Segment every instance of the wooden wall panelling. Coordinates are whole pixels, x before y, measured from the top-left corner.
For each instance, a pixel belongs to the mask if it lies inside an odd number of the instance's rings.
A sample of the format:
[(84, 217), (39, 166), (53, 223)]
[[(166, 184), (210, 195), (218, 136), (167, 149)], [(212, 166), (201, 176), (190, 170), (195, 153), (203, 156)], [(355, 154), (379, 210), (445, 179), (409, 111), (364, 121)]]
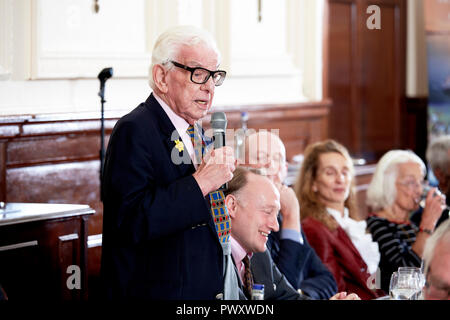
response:
[[(325, 91), (334, 103), (330, 109), (330, 136), (344, 144), (353, 156), (364, 157), (370, 161), (375, 161), (389, 149), (404, 147), (405, 111), (403, 100), (405, 91), (405, 80), (406, 4), (405, 0), (380, 0), (376, 1), (358, 0), (328, 0), (326, 10), (328, 19), (326, 23), (327, 49), (325, 66), (327, 65)], [(381, 29), (368, 30), (365, 22), (369, 16), (366, 12), (368, 5), (379, 5), (381, 12)]]
[(329, 16), (325, 28), (327, 31), (328, 41), (326, 41), (328, 50), (327, 52), (328, 62), (327, 77), (328, 83), (324, 83), (325, 91), (332, 100), (332, 106), (330, 107), (329, 124), (329, 136), (344, 144), (349, 150), (353, 150), (357, 149), (356, 133), (357, 120), (357, 116), (353, 114), (355, 102), (355, 92), (353, 84), (355, 82), (354, 75), (355, 75), (353, 62), (355, 59), (355, 40), (354, 24), (356, 23), (354, 15), (356, 3), (349, 1), (329, 1), (327, 8)]
[(405, 98), (406, 118), (406, 127), (403, 131), (403, 138), (405, 141), (406, 147), (412, 150), (427, 164), (426, 155), (426, 151), (428, 143), (428, 97), (423, 97), (409, 98)]
[[(269, 131), (273, 129), (279, 130), (279, 134), (286, 147), (287, 160), (291, 161), (293, 156), (303, 152), (306, 146), (312, 142), (320, 141), (328, 137), (328, 115), (331, 102), (328, 99), (323, 101), (293, 104), (270, 105), (260, 106), (242, 106), (230, 108), (217, 108), (213, 111), (224, 111), (227, 117), (229, 129), (236, 129), (241, 127), (241, 112), (245, 111), (249, 114), (248, 128), (256, 130), (265, 129)], [(233, 136), (226, 136), (227, 144), (233, 146)], [(209, 128), (209, 115), (205, 120), (205, 128)]]
[(60, 286), (61, 295), (63, 300), (78, 300), (81, 298), (80, 294), (81, 290), (68, 290), (67, 285), (68, 278), (72, 275), (66, 272), (70, 266), (74, 265), (80, 267), (80, 262), (78, 258), (80, 253), (78, 249), (80, 244), (80, 237), (78, 233), (73, 233), (71, 234), (67, 234), (57, 237), (58, 245), (57, 244), (58, 251), (59, 266), (62, 266), (59, 270), (61, 288)]
[[(90, 218), (87, 216), (81, 216), (74, 221), (74, 229), (65, 231), (66, 232), (74, 231), (71, 233), (67, 233), (58, 237), (58, 252), (61, 280), (61, 295), (64, 300), (78, 300), (82, 299), (86, 300), (88, 296), (87, 256), (88, 252), (87, 244), (88, 230), (87, 222)], [(75, 289), (69, 290), (67, 286), (67, 280), (72, 274), (67, 272), (69, 267), (74, 265), (80, 268), (80, 290)]]
[[(403, 0), (391, 1), (386, 0), (373, 2), (361, 1), (361, 23), (359, 23), (360, 40), (359, 44), (360, 56), (356, 58), (361, 67), (361, 72), (357, 73), (361, 80), (357, 85), (360, 89), (359, 106), (362, 112), (361, 133), (361, 143), (360, 147), (361, 153), (374, 159), (378, 158), (388, 150), (396, 148), (402, 148), (404, 144), (401, 133), (405, 126), (406, 113), (404, 108), (403, 99), (405, 92), (405, 69), (406, 53), (405, 49), (406, 39), (406, 6)], [(369, 30), (365, 25), (367, 15), (364, 15), (365, 8), (373, 3), (379, 6), (381, 11), (381, 30)]]

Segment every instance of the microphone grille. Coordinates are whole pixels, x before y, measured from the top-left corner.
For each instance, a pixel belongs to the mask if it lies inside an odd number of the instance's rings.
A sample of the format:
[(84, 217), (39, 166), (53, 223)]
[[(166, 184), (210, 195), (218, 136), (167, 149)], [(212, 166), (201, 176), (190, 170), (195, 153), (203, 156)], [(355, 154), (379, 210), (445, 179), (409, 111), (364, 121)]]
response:
[(227, 125), (227, 120), (226, 116), (224, 112), (214, 112), (211, 117), (211, 127), (214, 129), (218, 129), (225, 130)]

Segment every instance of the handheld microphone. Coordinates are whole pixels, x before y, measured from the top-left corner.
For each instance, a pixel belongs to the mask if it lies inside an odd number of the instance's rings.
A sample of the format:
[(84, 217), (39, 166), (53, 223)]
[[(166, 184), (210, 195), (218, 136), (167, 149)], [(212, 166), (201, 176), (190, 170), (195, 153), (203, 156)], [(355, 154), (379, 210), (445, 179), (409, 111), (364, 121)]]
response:
[[(226, 116), (224, 112), (216, 112), (212, 114), (211, 119), (211, 126), (213, 131), (214, 145), (214, 149), (217, 149), (222, 147), (225, 146), (225, 133), (227, 124), (227, 120)], [(227, 188), (227, 183), (226, 183), (220, 187), (219, 190), (226, 190)]]

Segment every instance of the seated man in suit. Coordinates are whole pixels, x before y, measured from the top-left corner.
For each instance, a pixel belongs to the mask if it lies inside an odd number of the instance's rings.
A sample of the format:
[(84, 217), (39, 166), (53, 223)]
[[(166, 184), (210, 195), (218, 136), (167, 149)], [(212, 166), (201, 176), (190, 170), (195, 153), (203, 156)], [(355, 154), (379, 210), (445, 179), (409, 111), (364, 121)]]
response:
[[(266, 177), (239, 167), (235, 170), (233, 179), (229, 182), (225, 200), (232, 222), (231, 241), (232, 255), (240, 280), (240, 284), (243, 291), (242, 298), (251, 298), (251, 283), (264, 284), (264, 300), (299, 300), (310, 299), (292, 287), (273, 262), (269, 253), (266, 249), (267, 239), (271, 232), (279, 230), (277, 218), (280, 207), (280, 196), (279, 192), (272, 182)], [(331, 299), (359, 300), (358, 296), (352, 293), (348, 295), (343, 292), (335, 295)]]
[(314, 299), (327, 299), (337, 293), (337, 286), (332, 274), (321, 261), (301, 230), (300, 219), (300, 209), (298, 200), (293, 189), (283, 184), (287, 174), (286, 151), (283, 143), (278, 136), (268, 131), (258, 131), (248, 136), (246, 140), (246, 161), (249, 165), (258, 164), (265, 166), (267, 175), (275, 185), (280, 193), (281, 208), (278, 220), (281, 230), (271, 233), (268, 238), (267, 247), (277, 267), (294, 288)]
[(107, 149), (102, 180), (103, 218), (103, 240), (101, 273), (105, 291), (105, 297), (111, 299), (207, 299), (238, 299), (238, 284), (230, 254), (229, 240), (229, 216), (221, 204), (221, 221), (228, 229), (218, 234), (210, 210), (211, 204), (223, 203), (223, 193), (214, 191), (231, 179), (235, 166), (233, 151), (229, 146), (215, 149), (202, 161), (203, 143), (202, 131), (196, 122), (206, 115), (211, 106), (216, 86), (221, 86), (227, 72), (218, 69), (220, 62), (220, 55), (215, 42), (209, 33), (196, 27), (179, 26), (168, 30), (158, 38), (153, 49), (150, 82), (153, 92), (148, 99), (118, 121), (112, 132)]

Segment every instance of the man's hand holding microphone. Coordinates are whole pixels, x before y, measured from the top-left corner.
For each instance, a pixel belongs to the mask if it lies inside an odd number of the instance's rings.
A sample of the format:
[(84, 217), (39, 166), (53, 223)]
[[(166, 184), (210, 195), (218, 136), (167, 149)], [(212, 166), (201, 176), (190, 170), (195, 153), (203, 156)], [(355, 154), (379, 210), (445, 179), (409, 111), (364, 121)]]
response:
[(211, 126), (213, 131), (214, 143), (214, 149), (206, 154), (197, 170), (193, 175), (197, 182), (204, 196), (211, 192), (220, 189), (226, 189), (226, 183), (233, 178), (233, 173), (237, 164), (234, 154), (234, 150), (230, 147), (225, 145), (225, 132), (227, 124), (226, 115), (222, 112), (214, 112), (211, 117)]

